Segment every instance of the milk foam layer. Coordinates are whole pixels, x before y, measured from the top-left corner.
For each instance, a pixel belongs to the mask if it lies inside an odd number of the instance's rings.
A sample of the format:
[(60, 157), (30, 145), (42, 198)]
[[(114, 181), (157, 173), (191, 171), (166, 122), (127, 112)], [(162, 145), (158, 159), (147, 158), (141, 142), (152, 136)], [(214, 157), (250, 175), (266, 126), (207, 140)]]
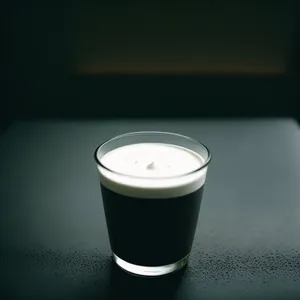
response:
[(143, 198), (169, 198), (182, 196), (194, 192), (204, 184), (206, 175), (207, 167), (199, 170), (204, 164), (204, 159), (197, 153), (189, 149), (170, 144), (154, 143), (140, 143), (123, 146), (115, 149), (107, 153), (100, 159), (101, 163), (106, 169), (98, 165), (100, 173), (101, 183), (109, 189), (119, 194), (127, 196)]

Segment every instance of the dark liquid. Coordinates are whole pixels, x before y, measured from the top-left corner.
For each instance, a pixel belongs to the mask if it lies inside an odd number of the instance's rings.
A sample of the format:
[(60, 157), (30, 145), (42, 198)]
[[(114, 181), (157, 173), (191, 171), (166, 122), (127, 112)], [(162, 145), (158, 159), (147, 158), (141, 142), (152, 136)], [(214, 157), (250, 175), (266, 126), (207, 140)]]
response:
[(135, 198), (121, 195), (114, 192), (101, 185), (104, 206), (111, 247), (113, 252), (120, 258), (133, 264), (145, 266), (157, 266), (171, 264), (183, 258), (190, 253), (197, 224), (199, 211), (203, 192), (203, 186), (196, 191), (187, 195), (181, 197), (164, 199), (147, 199)]

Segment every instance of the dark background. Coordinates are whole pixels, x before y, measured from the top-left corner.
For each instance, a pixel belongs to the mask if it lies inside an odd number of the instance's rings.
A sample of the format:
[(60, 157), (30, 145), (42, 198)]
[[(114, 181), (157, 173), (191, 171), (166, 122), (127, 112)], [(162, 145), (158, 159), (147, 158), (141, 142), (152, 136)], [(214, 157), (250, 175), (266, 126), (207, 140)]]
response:
[(219, 0), (203, 1), (176, 1), (172, 3), (165, 1), (59, 1), (11, 1), (5, 0), (1, 18), (4, 23), (2, 90), (1, 120), (4, 125), (16, 118), (91, 118), (136, 117), (293, 117), (299, 120), (300, 114), (296, 107), (296, 100), (299, 95), (297, 84), (299, 77), (299, 1), (269, 0), (223, 1)]

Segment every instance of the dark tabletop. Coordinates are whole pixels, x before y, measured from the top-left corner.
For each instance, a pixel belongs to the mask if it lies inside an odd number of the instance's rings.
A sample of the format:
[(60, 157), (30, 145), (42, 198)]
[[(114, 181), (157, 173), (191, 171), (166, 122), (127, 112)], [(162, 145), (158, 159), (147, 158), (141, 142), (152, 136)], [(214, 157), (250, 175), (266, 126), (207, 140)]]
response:
[[(300, 132), (297, 124), (291, 120), (223, 121), (140, 121), (118, 120), (120, 121), (85, 122), (65, 121), (15, 122), (0, 138), (0, 295), (12, 299), (210, 299), (300, 299)], [(138, 130), (159, 130), (176, 132), (191, 136), (207, 144), (212, 151), (213, 159), (210, 165), (193, 249), (189, 266), (176, 274), (156, 279), (148, 279), (129, 276), (112, 264), (97, 171), (93, 156), (96, 146), (108, 138), (124, 132)]]

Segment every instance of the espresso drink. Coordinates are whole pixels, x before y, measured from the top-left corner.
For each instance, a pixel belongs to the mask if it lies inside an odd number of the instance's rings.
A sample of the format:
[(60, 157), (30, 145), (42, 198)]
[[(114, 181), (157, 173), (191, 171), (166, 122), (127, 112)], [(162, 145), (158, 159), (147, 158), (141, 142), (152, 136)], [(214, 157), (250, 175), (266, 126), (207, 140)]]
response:
[(100, 174), (101, 189), (111, 248), (117, 264), (129, 272), (142, 275), (156, 276), (155, 274), (166, 274), (178, 269), (186, 264), (191, 250), (197, 223), (207, 169), (204, 158), (199, 154), (187, 148), (172, 144), (156, 143), (137, 143), (118, 147), (96, 157)]
[(184, 196), (172, 198), (156, 199), (146, 199), (130, 197), (118, 194), (101, 185), (102, 191), (102, 195), (112, 251), (119, 257), (128, 262), (143, 266), (159, 266), (173, 263), (185, 257), (190, 253), (197, 223), (203, 188)]

